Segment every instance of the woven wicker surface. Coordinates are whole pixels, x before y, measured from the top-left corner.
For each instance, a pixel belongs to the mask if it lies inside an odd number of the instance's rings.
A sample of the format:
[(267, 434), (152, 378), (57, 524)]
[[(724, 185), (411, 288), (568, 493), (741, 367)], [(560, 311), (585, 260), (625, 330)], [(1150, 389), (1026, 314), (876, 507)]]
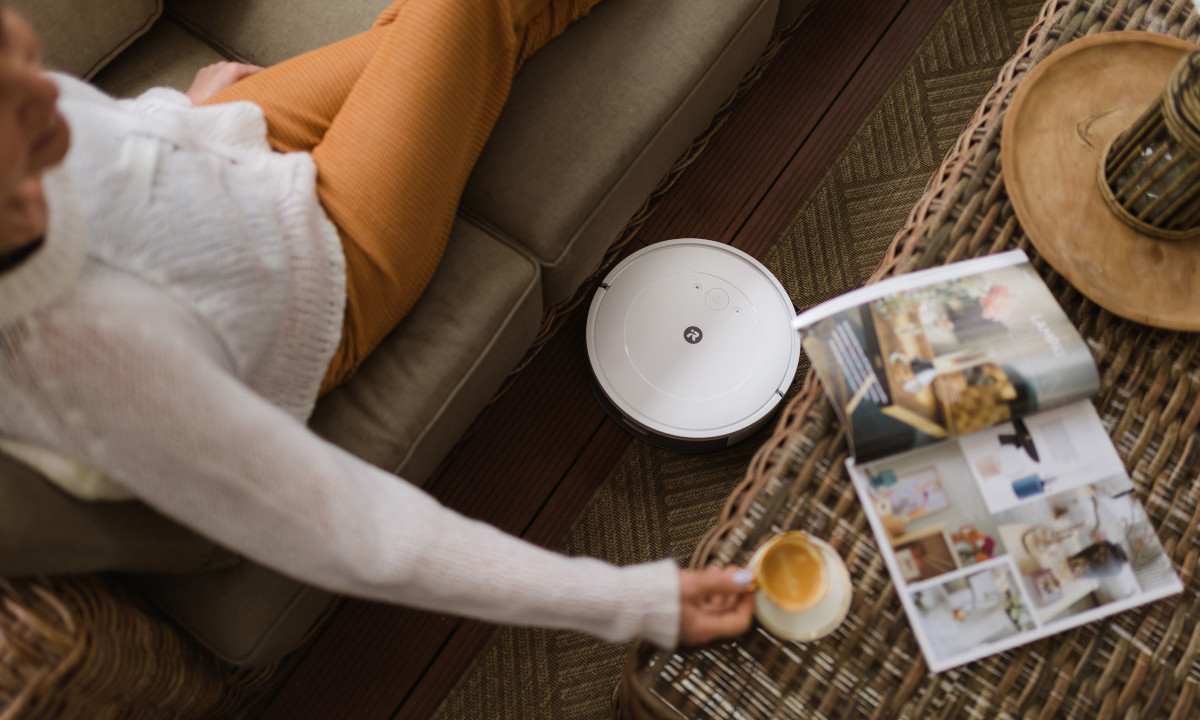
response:
[(1168, 332), (1122, 320), (1093, 305), (1037, 258), (1007, 200), (999, 158), (1000, 129), (1006, 106), (1020, 79), (1039, 61), (1074, 38), (1114, 30), (1149, 30), (1197, 41), (1200, 23), (1191, 0), (1048, 0), (1022, 46), (1004, 68), (898, 234), (873, 279), (1016, 247), (1024, 249), (1087, 340), (1101, 369), (1101, 390), (1095, 401), (1152, 520), (1185, 585), (1184, 594), (935, 676), (930, 677), (842, 463), (848, 454), (845, 440), (818, 383), (810, 376), (803, 391), (789, 404), (772, 438), (757, 452), (742, 484), (732, 494), (718, 525), (696, 548), (694, 564), (744, 562), (764, 534), (801, 528), (828, 539), (847, 560), (856, 594), (847, 621), (830, 637), (812, 644), (783, 643), (758, 630), (737, 642), (685, 653), (657, 653), (641, 645), (631, 655), (613, 704), (619, 718), (838, 718), (865, 717), (1194, 718), (1200, 672), (1195, 569), (1200, 554), (1197, 455), (1200, 450), (1200, 335)]
[(45, 579), (0, 580), (0, 719), (38, 718), (102, 720), (124, 718), (235, 718), (240, 707), (271, 680), (273, 667), (244, 672), (227, 667), (157, 617), (123, 587), (98, 575), (65, 580)]

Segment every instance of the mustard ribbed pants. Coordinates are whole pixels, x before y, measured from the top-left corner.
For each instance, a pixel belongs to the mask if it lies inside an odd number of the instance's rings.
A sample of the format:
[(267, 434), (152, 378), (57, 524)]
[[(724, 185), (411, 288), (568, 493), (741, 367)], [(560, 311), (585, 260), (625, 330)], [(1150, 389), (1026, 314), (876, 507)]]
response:
[(346, 380), (392, 328), (406, 315), (428, 284), (443, 253), (463, 187), (507, 97), (515, 70), (529, 56), (600, 0), (395, 0), (370, 30), (284, 62), (246, 78), (209, 100), (209, 104), (249, 99), (262, 107), (268, 124), (268, 140), (277, 151), (310, 151), (318, 167), (318, 196), (341, 238), (347, 264), (347, 302), (340, 345), (325, 377), (322, 393)]

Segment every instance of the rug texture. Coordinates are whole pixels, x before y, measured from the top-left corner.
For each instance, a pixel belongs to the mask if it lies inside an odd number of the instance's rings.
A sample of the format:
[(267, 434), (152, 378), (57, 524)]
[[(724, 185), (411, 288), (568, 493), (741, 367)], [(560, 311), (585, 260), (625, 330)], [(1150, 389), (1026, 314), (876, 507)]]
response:
[[(844, 149), (763, 260), (801, 309), (860, 286), (869, 276), (931, 176), (1004, 63), (1017, 48), (1041, 5), (1041, 0), (954, 0)], [(770, 433), (766, 430), (726, 451), (701, 455), (679, 454), (634, 440), (558, 547), (565, 554), (595, 556), (623, 565), (672, 556), (684, 565), (700, 538), (713, 526), (728, 494), (742, 477), (753, 454)], [(437, 720), (603, 719), (609, 717), (610, 700), (629, 648), (605, 644), (582, 635), (533, 629), (500, 628), (434, 715)]]

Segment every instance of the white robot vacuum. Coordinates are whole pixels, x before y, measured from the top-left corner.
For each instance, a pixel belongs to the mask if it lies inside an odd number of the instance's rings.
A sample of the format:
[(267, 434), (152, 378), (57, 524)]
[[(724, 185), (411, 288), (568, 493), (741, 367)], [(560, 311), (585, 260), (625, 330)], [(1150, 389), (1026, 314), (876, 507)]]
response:
[(676, 239), (646, 247), (623, 260), (603, 280), (592, 301), (587, 322), (586, 343), (599, 401), (618, 423), (645, 441), (675, 450), (701, 451), (725, 448), (752, 434), (771, 417), (795, 376), (801, 348), (799, 334), (791, 327), (795, 308), (781, 284), (760, 262), (731, 246), (703, 239)]

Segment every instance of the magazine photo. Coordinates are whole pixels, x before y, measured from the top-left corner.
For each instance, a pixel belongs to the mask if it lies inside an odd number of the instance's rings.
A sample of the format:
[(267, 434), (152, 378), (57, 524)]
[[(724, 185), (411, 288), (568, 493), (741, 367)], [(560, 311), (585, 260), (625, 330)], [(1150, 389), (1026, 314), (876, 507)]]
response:
[(1090, 351), (1020, 250), (898, 277), (860, 289), (801, 314), (795, 322), (803, 334), (803, 344), (847, 430), (852, 453), (861, 461), (882, 457), (1026, 416), (1042, 409), (1095, 394), (1099, 378)]
[(846, 466), (928, 666), (936, 673), (1181, 592), (1181, 581), (1091, 400), (1100, 388), (1097, 368), (1086, 344), (1023, 252), (1018, 250), (889, 278), (821, 304), (794, 319), (805, 349), (846, 432), (851, 451)]
[[(942, 671), (1182, 591), (1182, 586), (1114, 450), (1090, 466), (1095, 475), (1058, 475), (1059, 481), (1033, 481), (1024, 464), (1011, 464), (1009, 473), (978, 473), (979, 448), (992, 443), (973, 443), (962, 438), (882, 460), (848, 467), (918, 641), (932, 671)], [(1100, 431), (1094, 446), (1112, 448), (1089, 401), (1065, 407), (1059, 417), (1084, 437), (1090, 428)]]

